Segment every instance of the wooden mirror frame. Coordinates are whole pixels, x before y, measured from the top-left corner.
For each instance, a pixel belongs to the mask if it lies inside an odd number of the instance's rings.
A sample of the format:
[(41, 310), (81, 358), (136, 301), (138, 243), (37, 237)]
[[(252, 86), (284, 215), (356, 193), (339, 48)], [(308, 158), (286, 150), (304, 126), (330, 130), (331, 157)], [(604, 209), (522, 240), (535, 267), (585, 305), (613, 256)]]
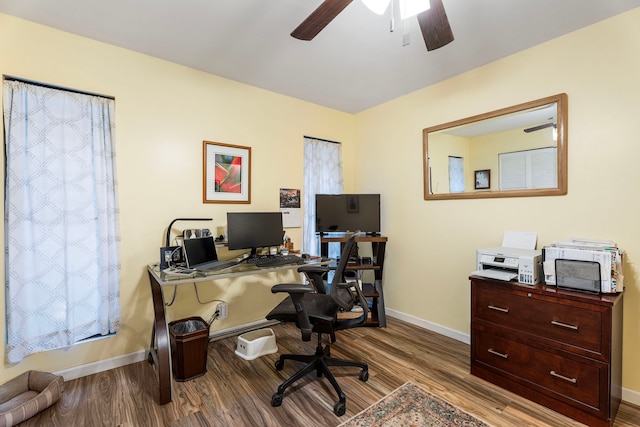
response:
[[(568, 99), (565, 93), (556, 95), (466, 118), (423, 129), (423, 160), (424, 200), (468, 199), (512, 197), (555, 196), (567, 194), (567, 129)], [(461, 193), (449, 193), (429, 194), (429, 183), (430, 175), (428, 158), (428, 142), (430, 133), (503, 116), (546, 105), (556, 103), (557, 107), (557, 188), (547, 188), (519, 190), (475, 191), (468, 191)]]

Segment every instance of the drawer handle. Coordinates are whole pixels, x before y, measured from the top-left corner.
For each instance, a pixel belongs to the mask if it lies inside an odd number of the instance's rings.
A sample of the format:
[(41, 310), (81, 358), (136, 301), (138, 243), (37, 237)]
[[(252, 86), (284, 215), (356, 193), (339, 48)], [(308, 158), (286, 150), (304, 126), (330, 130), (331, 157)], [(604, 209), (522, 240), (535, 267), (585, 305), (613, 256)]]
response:
[(498, 311), (506, 313), (509, 313), (509, 309), (499, 307), (491, 305), (489, 305), (488, 308), (492, 310)]
[(496, 351), (489, 347), (488, 352), (492, 354), (500, 357), (504, 359), (508, 359), (508, 354), (504, 354)]
[(559, 374), (552, 370), (551, 372), (550, 370), (550, 375), (568, 382), (575, 384), (577, 383), (577, 379), (575, 378), (570, 378)]
[(576, 330), (576, 331), (580, 328), (576, 325), (573, 325), (552, 320), (551, 323), (553, 325), (569, 329)]

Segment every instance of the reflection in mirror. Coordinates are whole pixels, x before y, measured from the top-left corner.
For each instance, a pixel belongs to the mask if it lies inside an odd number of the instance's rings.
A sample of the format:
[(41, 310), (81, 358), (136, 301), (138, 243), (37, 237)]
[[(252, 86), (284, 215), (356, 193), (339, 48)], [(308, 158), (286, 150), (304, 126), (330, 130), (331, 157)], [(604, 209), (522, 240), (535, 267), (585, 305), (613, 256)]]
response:
[(429, 128), (423, 129), (424, 169), (424, 196), (426, 200), (434, 199), (480, 198), (562, 195), (567, 193), (566, 177), (567, 127), (567, 97), (565, 93)]

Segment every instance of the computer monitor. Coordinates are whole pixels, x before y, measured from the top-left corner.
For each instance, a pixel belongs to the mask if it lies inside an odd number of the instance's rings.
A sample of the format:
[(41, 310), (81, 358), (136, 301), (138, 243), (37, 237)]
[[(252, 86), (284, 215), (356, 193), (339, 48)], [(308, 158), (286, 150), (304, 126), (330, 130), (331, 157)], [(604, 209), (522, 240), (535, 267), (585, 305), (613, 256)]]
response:
[(283, 224), (281, 212), (229, 212), (227, 215), (227, 238), (229, 250), (251, 249), (251, 256), (255, 256), (258, 248), (274, 246), (280, 246), (283, 241)]
[(338, 232), (359, 231), (370, 234), (376, 234), (380, 232), (380, 194), (317, 194), (315, 200), (316, 204), (315, 208), (316, 220), (316, 232), (322, 233), (331, 232)]

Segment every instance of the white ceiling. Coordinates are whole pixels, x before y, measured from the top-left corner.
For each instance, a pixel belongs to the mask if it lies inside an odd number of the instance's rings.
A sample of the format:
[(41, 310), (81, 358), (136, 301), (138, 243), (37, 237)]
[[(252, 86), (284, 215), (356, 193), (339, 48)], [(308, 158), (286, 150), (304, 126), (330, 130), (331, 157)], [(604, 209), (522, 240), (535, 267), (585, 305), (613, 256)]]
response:
[(640, 6), (640, 0), (443, 0), (455, 38), (454, 42), (438, 50), (427, 52), (415, 17), (406, 21), (411, 44), (402, 47), (403, 23), (397, 20), (395, 32), (389, 33), (389, 14), (378, 16), (368, 10), (359, 0), (355, 0), (312, 41), (300, 41), (289, 36), (290, 32), (320, 4), (321, 0), (0, 0), (0, 12), (143, 53), (241, 82), (350, 113), (358, 112), (623, 12)]

